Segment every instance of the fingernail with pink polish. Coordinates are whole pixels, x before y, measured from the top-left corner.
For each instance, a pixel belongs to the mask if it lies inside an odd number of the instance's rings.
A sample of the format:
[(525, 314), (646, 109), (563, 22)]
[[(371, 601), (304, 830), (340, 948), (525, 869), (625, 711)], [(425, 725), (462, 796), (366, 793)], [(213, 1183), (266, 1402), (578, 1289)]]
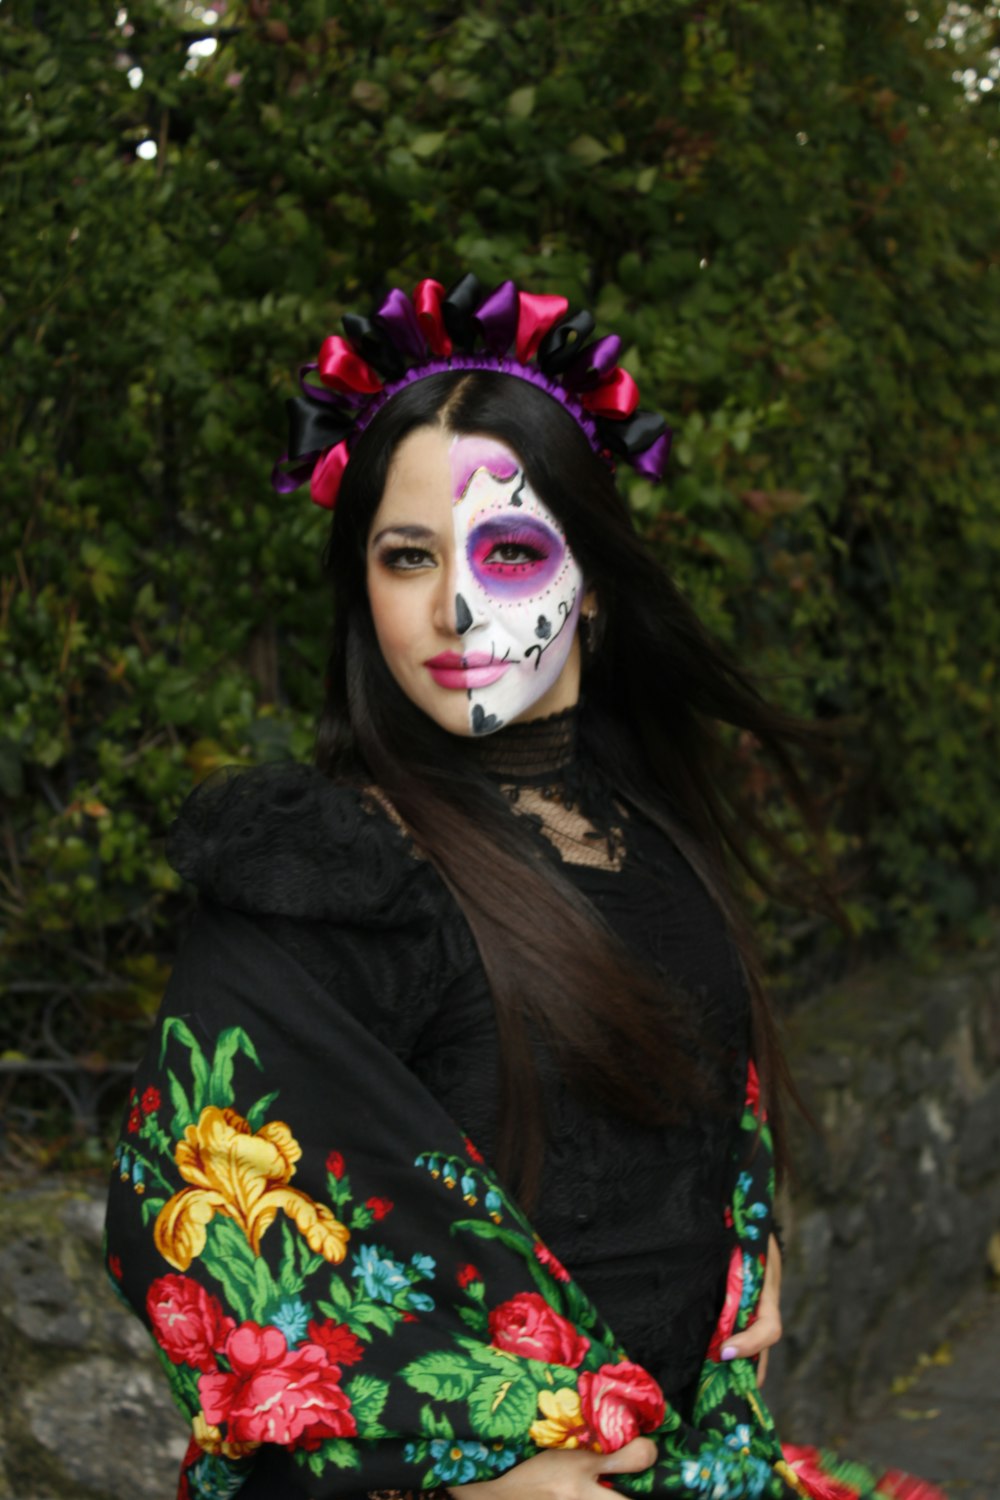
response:
[(721, 1352), (721, 1360), (726, 1361), (734, 1359), (738, 1354), (738, 1348), (734, 1345), (730, 1344), (722, 1347)]

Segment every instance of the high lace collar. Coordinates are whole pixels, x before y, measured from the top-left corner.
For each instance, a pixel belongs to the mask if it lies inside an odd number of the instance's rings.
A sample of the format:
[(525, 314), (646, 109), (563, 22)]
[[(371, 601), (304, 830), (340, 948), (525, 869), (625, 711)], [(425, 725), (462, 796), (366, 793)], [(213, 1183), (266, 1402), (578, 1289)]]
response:
[(578, 759), (579, 704), (540, 719), (510, 724), (490, 735), (468, 741), (468, 751), (483, 771), (510, 784), (528, 784), (546, 779), (559, 782)]

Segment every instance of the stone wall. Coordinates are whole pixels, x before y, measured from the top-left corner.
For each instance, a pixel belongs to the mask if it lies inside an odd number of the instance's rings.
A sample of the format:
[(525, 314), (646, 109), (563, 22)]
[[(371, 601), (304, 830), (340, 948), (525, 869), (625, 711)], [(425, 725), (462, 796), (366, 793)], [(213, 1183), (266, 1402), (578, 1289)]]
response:
[[(793, 1062), (822, 1131), (796, 1134), (797, 1182), (784, 1210), (788, 1249), (783, 1306), (786, 1334), (775, 1355), (765, 1391), (789, 1440), (833, 1439), (859, 1410), (946, 1333), (965, 1295), (984, 1279), (988, 1241), (1000, 1228), (1000, 955), (963, 961), (934, 977), (916, 979), (897, 966), (854, 978), (797, 1012), (790, 1030)], [(100, 1266), (103, 1183), (49, 1179), (8, 1188), (0, 1202), (0, 1364), (8, 1386), (0, 1411), (0, 1500), (171, 1500), (186, 1435), (144, 1330), (116, 1303)]]
[(993, 951), (920, 978), (898, 964), (853, 977), (796, 1013), (788, 1030), (793, 1067), (819, 1131), (795, 1127), (795, 1180), (783, 1199), (788, 1259), (782, 1299), (785, 1337), (776, 1351), (766, 1391), (784, 1434), (792, 1440), (832, 1439), (922, 1353), (932, 1351), (955, 1323), (963, 1299), (986, 1279), (989, 1247), (1000, 1229), (1000, 955)]

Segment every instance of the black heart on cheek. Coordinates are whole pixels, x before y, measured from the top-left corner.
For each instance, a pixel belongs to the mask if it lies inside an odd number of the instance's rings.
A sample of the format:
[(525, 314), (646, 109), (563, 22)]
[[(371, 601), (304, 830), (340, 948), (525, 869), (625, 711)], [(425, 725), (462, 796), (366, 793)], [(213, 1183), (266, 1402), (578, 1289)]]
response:
[(472, 710), (472, 729), (474, 734), (483, 734), (491, 732), (502, 726), (496, 715), (491, 714), (487, 715), (481, 705), (475, 703)]
[(544, 640), (550, 637), (552, 629), (551, 622), (543, 615), (539, 615), (535, 629), (535, 633), (537, 637)]

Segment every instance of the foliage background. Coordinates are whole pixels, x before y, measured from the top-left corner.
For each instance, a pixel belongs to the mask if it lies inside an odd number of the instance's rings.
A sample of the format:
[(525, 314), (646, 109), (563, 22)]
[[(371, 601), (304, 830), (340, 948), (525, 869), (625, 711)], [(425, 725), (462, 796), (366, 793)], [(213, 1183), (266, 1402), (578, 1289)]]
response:
[[(279, 500), (268, 488), (294, 366), (385, 285), (473, 270), (489, 285), (509, 275), (536, 290), (562, 290), (622, 334), (646, 404), (670, 413), (678, 438), (668, 488), (626, 480), (639, 521), (705, 616), (792, 708), (852, 718), (851, 776), (830, 834), (856, 884), (849, 904), (859, 933), (906, 950), (985, 934), (1000, 846), (995, 665), (1000, 637), (1000, 467), (997, 456), (1000, 349), (1000, 24), (995, 3), (725, 0), (446, 0), (424, 8), (396, 0), (267, 0), (2, 3), (2, 320), (0, 572), (0, 781), (5, 867), (0, 882), (7, 1047), (44, 1051), (44, 1007), (57, 1000), (74, 1049), (129, 1055), (162, 987), (183, 895), (162, 854), (162, 834), (191, 781), (220, 763), (309, 753), (323, 670), (328, 607), (318, 569), (325, 519), (298, 496)], [(814, 944), (811, 930), (761, 904), (778, 964)], [(748, 773), (767, 802), (768, 772), (750, 758)]]

